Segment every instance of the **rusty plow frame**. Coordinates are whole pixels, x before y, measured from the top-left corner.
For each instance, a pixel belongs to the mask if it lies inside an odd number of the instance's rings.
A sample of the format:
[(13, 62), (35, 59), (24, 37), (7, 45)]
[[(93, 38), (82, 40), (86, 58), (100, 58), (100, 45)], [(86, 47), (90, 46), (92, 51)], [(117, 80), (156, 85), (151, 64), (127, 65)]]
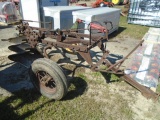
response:
[[(17, 30), (19, 30), (19, 36), (25, 36), (26, 38), (27, 43), (29, 44), (31, 48), (36, 48), (38, 44), (42, 44), (45, 45), (45, 46), (42, 51), (43, 56), (47, 58), (50, 58), (47, 54), (47, 49), (51, 49), (52, 47), (65, 49), (67, 48), (71, 50), (71, 51), (75, 51), (89, 64), (90, 68), (92, 71), (96, 71), (110, 73), (117, 74), (121, 76), (125, 81), (137, 89), (147, 98), (151, 98), (155, 100), (157, 99), (159, 95), (148, 88), (144, 86), (141, 85), (134, 80), (122, 70), (120, 68), (123, 62), (143, 43), (143, 40), (136, 46), (135, 47), (127, 56), (121, 59), (117, 62), (113, 64), (108, 60), (106, 59), (110, 52), (110, 51), (105, 49), (105, 45), (104, 45), (108, 40), (108, 31), (106, 31), (106, 36), (102, 36), (94, 34), (91, 34), (91, 28), (90, 30), (90, 34), (86, 34), (80, 33), (79, 34), (78, 29), (62, 30), (55, 30), (42, 28), (30, 27), (27, 21), (22, 21), (20, 25), (17, 26)], [(103, 55), (100, 60), (96, 63), (93, 63), (92, 60), (90, 53), (90, 50), (98, 45), (103, 54)], [(52, 40), (45, 40), (45, 38), (49, 38)], [(106, 67), (101, 68), (102, 65)], [(89, 39), (87, 40), (83, 39), (85, 38)]]

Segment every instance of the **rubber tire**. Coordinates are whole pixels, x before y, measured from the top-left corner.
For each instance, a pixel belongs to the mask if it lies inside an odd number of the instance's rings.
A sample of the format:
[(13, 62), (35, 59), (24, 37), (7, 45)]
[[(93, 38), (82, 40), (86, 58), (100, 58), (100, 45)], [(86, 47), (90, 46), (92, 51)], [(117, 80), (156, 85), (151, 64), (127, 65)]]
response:
[[(66, 77), (63, 72), (61, 68), (53, 61), (45, 58), (40, 58), (36, 60), (32, 63), (30, 71), (30, 77), (31, 81), (33, 84), (37, 89), (40, 93), (48, 98), (58, 100), (62, 99), (67, 93), (68, 91), (68, 83)], [(48, 93), (41, 87), (40, 86), (40, 85), (35, 82), (39, 80), (38, 79), (35, 74), (36, 72), (40, 71), (44, 71), (46, 72), (55, 80), (57, 89), (56, 92), (52, 93)]]
[(65, 90), (68, 91), (69, 85), (69, 83), (66, 77), (62, 68), (55, 62), (49, 59), (45, 58), (40, 58), (43, 59), (47, 62), (54, 66), (55, 69), (58, 74), (59, 72), (59, 74), (63, 81), (67, 89)]

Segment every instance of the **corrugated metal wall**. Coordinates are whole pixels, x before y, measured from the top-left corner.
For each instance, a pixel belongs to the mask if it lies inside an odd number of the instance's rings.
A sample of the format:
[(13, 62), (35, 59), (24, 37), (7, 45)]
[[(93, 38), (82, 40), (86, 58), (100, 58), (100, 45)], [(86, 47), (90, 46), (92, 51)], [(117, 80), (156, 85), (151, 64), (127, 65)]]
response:
[(131, 0), (130, 3), (131, 1), (128, 17), (128, 23), (135, 24), (145, 25), (147, 26), (160, 27), (160, 0)]

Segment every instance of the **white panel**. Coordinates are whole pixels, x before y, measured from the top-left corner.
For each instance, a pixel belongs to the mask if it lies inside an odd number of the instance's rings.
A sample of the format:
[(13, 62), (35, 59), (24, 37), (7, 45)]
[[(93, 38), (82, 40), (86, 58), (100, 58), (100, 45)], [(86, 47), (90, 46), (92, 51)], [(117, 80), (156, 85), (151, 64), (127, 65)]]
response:
[[(22, 18), (25, 20), (40, 21), (39, 8), (39, 2), (38, 1), (40, 0), (22, 0), (20, 1), (22, 13)], [(35, 22), (29, 22), (29, 25), (35, 27), (41, 27), (40, 24), (41, 23)]]
[[(100, 8), (95, 8), (83, 10), (80, 10), (72, 12), (74, 20), (76, 20), (76, 18), (78, 18), (84, 20), (89, 23), (93, 21), (97, 21), (99, 22), (105, 27), (104, 21), (111, 21), (113, 24), (113, 29), (108, 32), (111, 33), (117, 30), (119, 26), (120, 13), (120, 9), (114, 8), (102, 7)], [(112, 27), (108, 24), (107, 27), (109, 29)], [(90, 33), (86, 30), (85, 33), (88, 34)], [(85, 27), (86, 29), (88, 25), (85, 25)]]
[(54, 29), (60, 28), (60, 13), (59, 12), (55, 12), (57, 13), (53, 14), (54, 24), (53, 22), (54, 26)]
[(138, 71), (141, 71), (136, 74), (136, 78), (140, 79), (141, 80), (145, 80), (145, 76), (146, 76), (148, 69), (150, 60), (151, 59), (147, 57), (143, 57), (141, 64)]
[[(48, 7), (43, 7), (44, 17), (43, 15), (44, 21), (48, 22), (46, 21), (51, 20), (52, 20), (52, 28), (55, 29), (59, 28), (60, 29), (70, 29), (73, 24), (73, 17), (72, 12), (77, 10), (88, 9), (91, 7), (75, 6), (50, 6)], [(45, 24), (44, 27), (47, 28), (48, 28), (48, 24)]]

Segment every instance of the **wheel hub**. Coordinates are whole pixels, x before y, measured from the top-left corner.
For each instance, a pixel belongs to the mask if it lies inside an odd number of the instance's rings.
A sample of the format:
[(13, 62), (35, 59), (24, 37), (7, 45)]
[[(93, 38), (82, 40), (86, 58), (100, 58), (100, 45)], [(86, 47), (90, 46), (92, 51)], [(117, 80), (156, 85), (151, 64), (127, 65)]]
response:
[(50, 76), (47, 72), (43, 71), (39, 71), (36, 73), (37, 79), (38, 77), (40, 87), (46, 91), (47, 93), (51, 93), (56, 92), (56, 83), (54, 79), (53, 80), (52, 76)]

